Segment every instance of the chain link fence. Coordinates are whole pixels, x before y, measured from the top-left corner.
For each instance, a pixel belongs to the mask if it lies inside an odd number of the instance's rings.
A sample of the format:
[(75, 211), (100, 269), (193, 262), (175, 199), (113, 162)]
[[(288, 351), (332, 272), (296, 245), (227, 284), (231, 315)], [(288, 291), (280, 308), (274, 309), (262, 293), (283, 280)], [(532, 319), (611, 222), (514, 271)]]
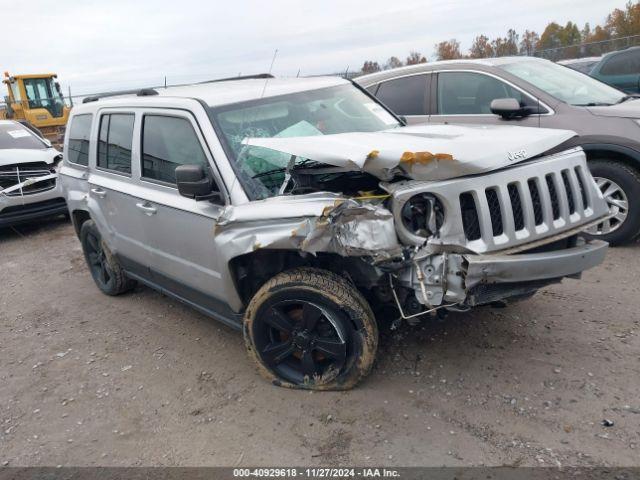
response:
[(640, 46), (640, 35), (635, 35), (595, 42), (584, 43), (575, 45), (546, 49), (538, 50), (533, 53), (534, 56), (556, 61), (567, 59), (572, 59), (588, 57), (597, 57), (607, 53), (624, 49), (634, 46)]

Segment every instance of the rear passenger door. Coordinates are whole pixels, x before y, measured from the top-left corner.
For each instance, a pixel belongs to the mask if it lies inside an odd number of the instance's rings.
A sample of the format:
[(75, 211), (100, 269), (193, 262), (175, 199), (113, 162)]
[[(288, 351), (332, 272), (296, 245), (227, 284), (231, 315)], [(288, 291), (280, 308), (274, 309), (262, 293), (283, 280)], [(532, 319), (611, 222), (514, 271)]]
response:
[(178, 192), (175, 177), (175, 167), (186, 164), (201, 164), (209, 170), (214, 178), (215, 165), (195, 118), (188, 111), (152, 109), (146, 111), (142, 117), (141, 134), (141, 179), (139, 193), (141, 200), (135, 205), (135, 213), (149, 240), (152, 259), (152, 276), (154, 283), (183, 298), (214, 310), (219, 309), (224, 302), (220, 268), (213, 238), (217, 220), (222, 212), (223, 205), (205, 201), (198, 201), (181, 196)]
[(137, 187), (139, 170), (134, 159), (139, 158), (139, 147), (133, 140), (139, 134), (141, 114), (133, 110), (119, 109), (102, 109), (97, 114), (94, 150), (90, 155), (96, 162), (91, 164), (91, 172), (89, 176), (89, 197), (92, 208), (92, 217), (96, 222), (101, 233), (113, 251), (127, 270), (144, 277), (148, 277), (150, 257), (147, 235), (137, 217), (136, 206), (141, 200), (137, 195), (138, 191)]
[(384, 81), (377, 85), (375, 89), (368, 88), (379, 100), (396, 114), (405, 118), (408, 124), (426, 123), (429, 119), (428, 111), (427, 94), (429, 87), (431, 74), (415, 74)]
[(430, 118), (431, 123), (494, 124), (504, 124), (508, 122), (513, 125), (539, 127), (539, 114), (509, 120), (505, 120), (491, 112), (490, 105), (494, 99), (503, 98), (515, 98), (523, 106), (537, 107), (538, 103), (535, 99), (498, 78), (484, 73), (463, 71), (449, 71), (438, 73), (431, 90), (430, 100), (432, 107), (432, 114)]

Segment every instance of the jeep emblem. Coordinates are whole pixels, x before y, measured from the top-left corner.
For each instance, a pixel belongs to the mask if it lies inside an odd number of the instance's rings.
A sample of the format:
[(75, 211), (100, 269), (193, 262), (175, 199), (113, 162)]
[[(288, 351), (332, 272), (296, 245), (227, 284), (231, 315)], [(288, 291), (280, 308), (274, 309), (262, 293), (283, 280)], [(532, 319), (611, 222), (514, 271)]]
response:
[(508, 159), (511, 161), (521, 160), (525, 159), (527, 155), (526, 150), (522, 150), (514, 152), (508, 152)]

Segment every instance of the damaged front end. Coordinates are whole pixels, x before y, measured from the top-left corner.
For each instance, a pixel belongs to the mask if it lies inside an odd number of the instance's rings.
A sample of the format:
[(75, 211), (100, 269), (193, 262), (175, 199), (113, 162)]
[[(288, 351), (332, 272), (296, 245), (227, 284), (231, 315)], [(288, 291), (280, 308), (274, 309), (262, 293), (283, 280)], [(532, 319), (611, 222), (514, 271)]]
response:
[[(599, 241), (584, 242), (577, 234), (608, 215), (607, 207), (588, 170), (583, 150), (575, 149), (544, 157), (543, 152), (570, 137), (572, 132), (521, 129), (499, 148), (482, 149), (488, 142), (485, 129), (458, 127), (449, 129), (422, 127), (371, 134), (350, 134), (289, 139), (273, 138), (247, 139), (245, 144), (292, 155), (278, 190), (279, 195), (246, 206), (228, 207), (218, 225), (220, 241), (245, 249), (295, 249), (301, 256), (332, 254), (366, 264), (367, 279), (355, 278), (353, 282), (372, 291), (378, 299), (395, 306), (403, 319), (409, 320), (439, 309), (461, 310), (506, 299), (525, 298), (543, 286), (574, 276), (602, 262), (608, 245)], [(365, 182), (350, 181), (350, 194), (326, 192), (299, 194), (314, 188), (313, 178), (339, 179), (341, 172), (346, 176), (354, 172), (368, 176)], [(513, 148), (513, 138), (523, 134), (536, 136), (535, 145), (529, 149), (532, 159), (512, 164), (506, 149)], [(444, 144), (448, 153), (429, 153)], [(402, 151), (399, 145), (408, 143), (413, 149)], [(346, 267), (353, 262), (344, 262), (344, 274), (352, 276)], [(371, 189), (371, 176), (377, 179), (376, 189)], [(473, 142), (480, 153), (474, 154), (470, 147)], [(342, 261), (329, 267), (339, 271)], [(296, 164), (297, 157), (306, 160)], [(257, 226), (253, 220), (264, 220)], [(244, 221), (250, 224), (237, 228)]]
[[(58, 169), (61, 158), (60, 154), (56, 152), (27, 152), (6, 151), (14, 154), (13, 163), (8, 160), (3, 162), (0, 157), (0, 227), (13, 225), (45, 216), (57, 215), (66, 212), (66, 203), (63, 197), (58, 184)], [(24, 161), (15, 163), (16, 157), (26, 157)]]

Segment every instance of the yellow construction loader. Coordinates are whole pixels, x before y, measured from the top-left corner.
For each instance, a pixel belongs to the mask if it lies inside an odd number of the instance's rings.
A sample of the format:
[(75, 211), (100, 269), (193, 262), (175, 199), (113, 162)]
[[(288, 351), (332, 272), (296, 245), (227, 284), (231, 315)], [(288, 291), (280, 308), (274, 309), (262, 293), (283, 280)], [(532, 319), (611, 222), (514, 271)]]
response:
[(59, 84), (56, 80), (57, 75), (52, 73), (40, 74), (12, 75), (5, 71), (3, 83), (7, 85), (8, 93), (4, 98), (4, 106), (0, 101), (0, 119), (6, 118), (15, 120), (36, 129), (55, 146), (61, 147), (63, 140), (65, 128), (69, 115), (70, 108), (66, 105)]

